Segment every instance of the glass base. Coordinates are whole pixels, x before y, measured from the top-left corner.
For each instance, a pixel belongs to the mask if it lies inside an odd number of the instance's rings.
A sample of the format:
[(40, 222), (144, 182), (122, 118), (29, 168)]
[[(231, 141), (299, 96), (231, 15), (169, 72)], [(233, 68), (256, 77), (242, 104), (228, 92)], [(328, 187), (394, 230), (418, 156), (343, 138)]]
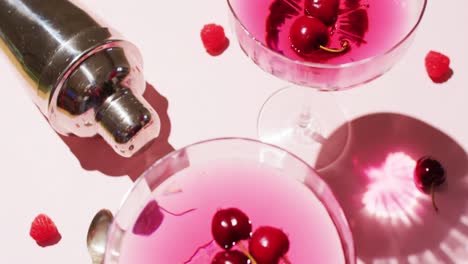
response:
[[(325, 92), (299, 86), (290, 86), (279, 90), (269, 97), (262, 107), (257, 122), (258, 135), (259, 139), (265, 142), (279, 146), (286, 149), (295, 154), (307, 162), (317, 170), (323, 169), (337, 160), (343, 151), (348, 141), (350, 131), (348, 122), (344, 112), (338, 104), (335, 97), (332, 92)], [(339, 135), (333, 135), (334, 142), (327, 142), (328, 138), (334, 133), (336, 129), (344, 126), (348, 129), (339, 129)], [(324, 149), (320, 149), (326, 142), (328, 146), (334, 146), (325, 148), (328, 153), (323, 153)], [(320, 151), (320, 160), (317, 159)]]

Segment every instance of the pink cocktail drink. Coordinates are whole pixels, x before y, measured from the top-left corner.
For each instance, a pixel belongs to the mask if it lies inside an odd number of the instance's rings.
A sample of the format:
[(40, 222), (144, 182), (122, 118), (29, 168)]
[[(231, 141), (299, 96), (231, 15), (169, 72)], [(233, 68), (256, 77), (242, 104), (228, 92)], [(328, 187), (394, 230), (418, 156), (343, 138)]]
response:
[[(361, 84), (379, 76), (391, 68), (404, 52), (411, 41), (411, 34), (419, 22), (425, 6), (425, 1), (397, 0), (247, 0), (229, 0), (234, 28), (241, 46), (246, 53), (263, 69), (279, 77), (297, 84), (325, 90), (338, 90)], [(329, 38), (324, 46), (334, 49), (340, 49), (345, 41), (349, 45), (345, 51), (334, 53), (325, 51), (320, 49), (310, 54), (300, 54), (292, 47), (291, 38), (291, 31), (293, 23), (302, 16), (310, 16), (306, 7), (322, 2), (337, 2), (336, 17), (333, 22), (326, 24)]]
[[(233, 207), (242, 210), (250, 219), (253, 231), (262, 226), (271, 226), (281, 229), (287, 234), (290, 244), (287, 256), (291, 263), (354, 263), (352, 241), (346, 222), (338, 205), (326, 186), (311, 169), (302, 163), (294, 168), (288, 168), (295, 159), (287, 153), (253, 141), (237, 142), (227, 140), (226, 143), (242, 144), (263, 146), (255, 156), (219, 157), (214, 156), (206, 160), (166, 171), (172, 171), (170, 177), (160, 176), (165, 180), (157, 180), (157, 186), (151, 187), (154, 181), (151, 170), (135, 187), (121, 210), (111, 231), (110, 244), (107, 253), (106, 263), (132, 264), (177, 263), (210, 263), (215, 254), (225, 249), (214, 242), (211, 227), (213, 215), (220, 209)], [(249, 238), (240, 242), (248, 249)], [(204, 146), (195, 144), (195, 149)], [(139, 206), (133, 204), (136, 198)], [(242, 249), (237, 245), (233, 249)], [(112, 252), (119, 252), (114, 257)]]
[(343, 1), (339, 1), (336, 22), (329, 26), (330, 40), (327, 46), (339, 48), (341, 40), (346, 39), (351, 43), (349, 51), (338, 54), (328, 54), (324, 51), (319, 52), (322, 56), (313, 56), (309, 58), (299, 55), (292, 49), (289, 34), (292, 24), (297, 18), (306, 14), (305, 7), (305, 0), (256, 0), (254, 1), (232, 1), (232, 3), (239, 3), (237, 16), (242, 23), (249, 31), (255, 39), (259, 40), (262, 44), (287, 57), (294, 60), (314, 62), (321, 62), (329, 64), (342, 64), (369, 58), (385, 52), (398, 42), (407, 31), (408, 5), (405, 0), (401, 1), (383, 0)]

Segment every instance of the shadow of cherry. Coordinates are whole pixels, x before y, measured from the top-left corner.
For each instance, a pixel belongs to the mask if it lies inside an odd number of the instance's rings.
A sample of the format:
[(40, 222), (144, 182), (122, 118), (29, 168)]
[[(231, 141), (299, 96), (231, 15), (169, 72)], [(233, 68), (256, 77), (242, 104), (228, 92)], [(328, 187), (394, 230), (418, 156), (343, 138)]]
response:
[[(392, 113), (377, 113), (357, 118), (338, 128), (323, 145), (317, 160), (318, 165), (329, 159), (326, 154), (335, 152), (329, 148), (335, 147), (333, 143), (335, 135), (338, 139), (345, 129), (350, 129), (349, 140), (340, 157), (332, 164), (319, 171), (324, 180), (329, 184), (347, 217), (354, 237), (358, 258), (365, 263), (423, 263), (460, 263), (468, 260), (468, 250), (465, 246), (468, 242), (468, 187), (467, 183), (468, 161), (467, 154), (459, 144), (443, 132), (420, 120), (404, 115)], [(430, 196), (417, 191), (413, 181), (413, 172), (416, 160), (427, 154), (439, 160), (446, 169), (447, 182), (437, 190), (436, 199), (439, 209), (438, 213), (432, 208)]]

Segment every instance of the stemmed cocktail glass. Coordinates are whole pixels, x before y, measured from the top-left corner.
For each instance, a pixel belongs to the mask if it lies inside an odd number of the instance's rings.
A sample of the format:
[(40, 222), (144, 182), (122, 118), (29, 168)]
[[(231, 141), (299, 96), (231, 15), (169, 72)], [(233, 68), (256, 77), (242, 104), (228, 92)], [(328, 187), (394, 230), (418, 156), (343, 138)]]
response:
[[(263, 105), (258, 118), (258, 133), (261, 140), (284, 147), (313, 164), (321, 144), (334, 127), (346, 122), (345, 116), (333, 96), (334, 92), (360, 86), (379, 77), (390, 69), (402, 56), (411, 44), (426, 7), (426, 0), (294, 0), (228, 0), (232, 25), (242, 50), (263, 70), (292, 84), (273, 93)], [(300, 22), (297, 20), (312, 20), (308, 17), (318, 18), (325, 25), (328, 35), (328, 40), (323, 40), (315, 21)], [(296, 42), (298, 40), (313, 40), (308, 47)], [(315, 26), (311, 28), (304, 27), (308, 23)], [(336, 12), (330, 16), (331, 11)]]

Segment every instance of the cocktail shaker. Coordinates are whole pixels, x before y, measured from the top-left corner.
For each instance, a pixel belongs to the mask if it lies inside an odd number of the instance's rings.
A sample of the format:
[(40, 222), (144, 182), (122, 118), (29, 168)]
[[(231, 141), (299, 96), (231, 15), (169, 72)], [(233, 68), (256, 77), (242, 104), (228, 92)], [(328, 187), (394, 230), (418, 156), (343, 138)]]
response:
[(130, 157), (159, 134), (160, 128), (160, 119), (155, 111), (142, 96), (145, 89), (145, 81), (142, 70), (142, 59), (137, 47), (123, 38), (113, 30), (99, 22), (77, 5), (67, 0), (0, 0), (0, 37), (3, 41), (0, 45), (7, 53), (23, 75), (30, 83), (30, 94), (34, 102), (46, 117), (53, 128), (61, 134), (68, 135), (72, 134), (82, 137), (90, 137), (99, 134), (120, 155)]

